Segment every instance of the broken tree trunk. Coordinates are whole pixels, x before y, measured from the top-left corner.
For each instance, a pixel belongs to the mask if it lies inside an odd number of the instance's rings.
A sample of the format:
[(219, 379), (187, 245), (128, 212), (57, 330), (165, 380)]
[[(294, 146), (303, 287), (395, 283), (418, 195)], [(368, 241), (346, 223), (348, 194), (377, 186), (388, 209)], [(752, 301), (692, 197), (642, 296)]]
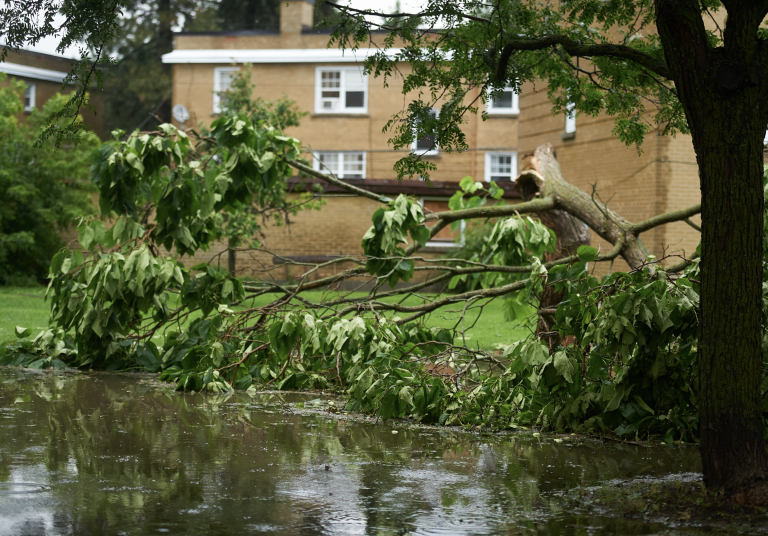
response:
[[(548, 262), (575, 255), (579, 246), (591, 244), (591, 236), (588, 226), (576, 217), (561, 209), (553, 209), (536, 213), (539, 220), (555, 232), (556, 240), (555, 251), (546, 255), (545, 260)], [(551, 286), (546, 286), (540, 298), (539, 313), (536, 332), (539, 337), (548, 344), (550, 351), (561, 344), (560, 335), (551, 328), (555, 323), (555, 315), (549, 311), (556, 309), (562, 300), (564, 293), (556, 290)], [(542, 177), (546, 175), (541, 166), (541, 159), (545, 153), (547, 159), (555, 160), (554, 148), (550, 145), (541, 147), (534, 153), (530, 153), (524, 157), (522, 165), (522, 174), (532, 170)], [(538, 193), (538, 189), (531, 188), (531, 181), (524, 181), (518, 184), (518, 188), (524, 201), (531, 201)], [(555, 170), (559, 172), (559, 166)]]
[(604, 239), (614, 245), (622, 243), (620, 254), (632, 269), (642, 266), (647, 260), (649, 252), (638, 235), (642, 230), (611, 210), (604, 203), (564, 180), (560, 166), (554, 156), (554, 149), (550, 143), (537, 148), (533, 156), (528, 160), (527, 167), (517, 179), (518, 189), (526, 201), (538, 198), (553, 198), (555, 208), (546, 212), (559, 210), (582, 222)]

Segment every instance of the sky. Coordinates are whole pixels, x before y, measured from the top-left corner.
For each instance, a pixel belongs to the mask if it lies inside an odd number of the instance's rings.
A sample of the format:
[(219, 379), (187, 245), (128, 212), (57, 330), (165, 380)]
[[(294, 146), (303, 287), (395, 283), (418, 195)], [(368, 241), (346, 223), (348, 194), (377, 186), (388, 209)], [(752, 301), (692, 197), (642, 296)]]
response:
[[(44, 39), (34, 46), (27, 46), (26, 49), (49, 54), (58, 55), (62, 55), (69, 58), (79, 58), (79, 50), (75, 47), (69, 47), (63, 54), (56, 51), (59, 42), (59, 38), (52, 36)], [(396, 4), (396, 0), (347, 0), (346, 4), (352, 7), (362, 9), (393, 10)], [(400, 0), (401, 11), (414, 11), (424, 4), (424, 0)], [(59, 25), (64, 22), (63, 16), (57, 16), (53, 25)]]

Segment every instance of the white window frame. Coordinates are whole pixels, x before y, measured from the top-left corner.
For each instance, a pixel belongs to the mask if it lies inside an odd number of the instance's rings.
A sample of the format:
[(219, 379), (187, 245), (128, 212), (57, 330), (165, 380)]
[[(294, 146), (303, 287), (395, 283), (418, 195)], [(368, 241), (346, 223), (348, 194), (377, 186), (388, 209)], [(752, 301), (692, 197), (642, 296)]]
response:
[(520, 112), (519, 107), (519, 96), (513, 87), (506, 86), (503, 91), (512, 91), (512, 104), (511, 108), (494, 108), (492, 94), (493, 88), (489, 87), (488, 86), (486, 104), (486, 112), (490, 115), (519, 115)]
[[(328, 173), (329, 171), (321, 162), (319, 156), (321, 154), (335, 154), (339, 156), (339, 174), (335, 174), (333, 175), (340, 179), (349, 178), (359, 178), (366, 179), (367, 163), (367, 153), (364, 151), (315, 151), (313, 154), (313, 167), (314, 169), (323, 173)], [(344, 173), (344, 155), (359, 155), (362, 154), (363, 158), (362, 165), (363, 163), (362, 177), (346, 177)]]
[(565, 121), (564, 130), (565, 134), (576, 134), (576, 112), (574, 104), (568, 104), (566, 108), (565, 117)]
[(499, 151), (495, 152), (486, 152), (485, 155), (484, 178), (485, 182), (491, 182), (491, 165), (493, 156), (511, 156), (511, 174), (510, 179), (513, 183), (517, 176), (517, 158), (518, 156), (516, 151)]
[[(36, 84), (31, 82), (26, 82), (25, 97), (25, 102), (24, 111), (31, 112), (36, 106)], [(29, 105), (26, 104), (27, 92), (29, 90)]]
[[(325, 66), (316, 68), (315, 79), (315, 114), (368, 114), (368, 99), (369, 95), (368, 86), (368, 75), (363, 73), (361, 68), (355, 67), (343, 67)], [(336, 71), (340, 72), (339, 105), (336, 109), (323, 109), (322, 86), (322, 73)], [(363, 107), (346, 107), (346, 89), (349, 85), (347, 79), (350, 75), (357, 76), (362, 76), (363, 96)]]
[[(412, 153), (418, 156), (434, 156), (439, 154), (439, 143), (437, 143), (433, 149), (425, 151), (417, 149), (418, 137), (418, 133), (414, 131), (414, 138), (411, 145), (411, 153)], [(431, 108), (431, 111), (435, 113), (435, 118), (439, 118), (439, 109), (435, 108)]]
[(218, 67), (214, 69), (213, 99), (213, 113), (221, 113), (221, 95), (222, 89), (220, 83), (220, 74), (227, 73), (239, 72), (240, 68), (238, 67)]
[[(461, 219), (460, 223), (461, 223), (459, 231), (460, 240), (458, 242), (454, 241), (444, 241), (428, 240), (424, 247), (430, 247), (455, 248), (463, 246), (465, 243), (465, 235), (464, 233), (466, 225), (466, 221)], [(418, 199), (423, 210), (425, 201), (435, 201), (448, 202), (450, 198), (435, 196), (425, 196)]]

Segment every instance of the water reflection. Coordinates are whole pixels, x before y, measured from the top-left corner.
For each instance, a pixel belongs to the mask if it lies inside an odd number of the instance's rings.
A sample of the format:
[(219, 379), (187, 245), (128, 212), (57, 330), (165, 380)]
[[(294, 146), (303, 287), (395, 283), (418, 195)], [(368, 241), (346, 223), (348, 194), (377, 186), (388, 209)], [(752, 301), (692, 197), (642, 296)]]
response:
[(650, 534), (664, 528), (570, 511), (563, 508), (557, 494), (565, 490), (614, 478), (699, 471), (699, 459), (694, 450), (648, 449), (624, 445), (579, 444), (510, 436), (490, 439), (454, 431), (393, 429), (391, 425), (356, 423), (319, 414), (290, 413), (292, 404), (311, 398), (295, 394), (283, 402), (271, 396), (177, 394), (161, 388), (148, 376), (49, 374), (0, 368), (0, 535), (74, 534), (83, 535), (183, 534), (187, 535), (300, 534)]

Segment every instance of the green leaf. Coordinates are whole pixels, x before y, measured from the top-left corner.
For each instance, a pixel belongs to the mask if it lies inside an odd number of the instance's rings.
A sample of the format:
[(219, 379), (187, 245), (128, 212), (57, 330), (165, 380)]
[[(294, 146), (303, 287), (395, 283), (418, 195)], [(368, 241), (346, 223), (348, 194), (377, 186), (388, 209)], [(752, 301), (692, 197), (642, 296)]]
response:
[(652, 415), (656, 413), (651, 409), (640, 396), (636, 395), (632, 396), (635, 400), (641, 407)]
[(15, 334), (17, 338), (25, 338), (29, 336), (30, 334), (30, 329), (17, 326), (15, 328)]
[(553, 357), (553, 364), (558, 373), (565, 378), (568, 383), (572, 383), (573, 379), (574, 367), (565, 350), (562, 350), (555, 353)]
[(227, 297), (232, 296), (234, 287), (231, 280), (227, 279), (224, 283), (222, 290), (222, 298), (226, 303), (233, 300), (227, 300)]
[(89, 250), (94, 239), (94, 229), (90, 225), (86, 224), (79, 230), (78, 235), (78, 240), (84, 250)]
[(399, 398), (411, 406), (413, 406), (414, 402), (413, 397), (413, 389), (409, 386), (405, 386), (399, 391), (398, 396)]
[(233, 387), (244, 390), (249, 388), (253, 382), (253, 377), (249, 374), (245, 374), (239, 378), (234, 382)]
[(211, 346), (211, 358), (212, 362), (215, 367), (220, 367), (225, 353), (223, 346), (220, 342), (216, 341)]
[(482, 183), (474, 181), (474, 179), (470, 176), (464, 176), (461, 180), (459, 184), (460, 187), (465, 193), (472, 194), (479, 190), (483, 189)]
[(421, 247), (425, 246), (429, 239), (431, 233), (429, 228), (424, 225), (420, 225), (413, 228), (411, 228), (409, 232), (412, 238), (419, 243)]
[(583, 245), (578, 247), (577, 251), (577, 255), (580, 261), (585, 262), (590, 262), (595, 260), (598, 256), (598, 249), (590, 246)]
[(58, 251), (54, 256), (51, 261), (50, 270), (50, 275), (55, 276), (59, 274), (64, 260), (68, 255), (69, 251), (65, 248)]

